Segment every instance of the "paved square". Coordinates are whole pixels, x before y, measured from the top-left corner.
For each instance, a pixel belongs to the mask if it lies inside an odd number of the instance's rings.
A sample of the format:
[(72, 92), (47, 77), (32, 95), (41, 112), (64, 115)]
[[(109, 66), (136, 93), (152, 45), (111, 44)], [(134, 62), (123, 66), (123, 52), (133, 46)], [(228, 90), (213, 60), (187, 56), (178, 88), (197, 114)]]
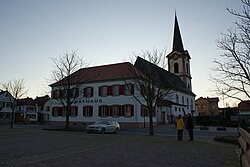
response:
[(188, 167), (218, 167), (235, 167), (239, 166), (238, 160), (235, 150), (237, 146), (202, 140), (197, 140), (192, 142), (188, 141), (176, 141), (176, 138), (162, 135), (158, 136), (149, 136), (142, 134), (128, 134), (124, 133), (116, 134), (107, 134), (103, 135), (99, 134), (88, 134), (82, 131), (74, 131), (70, 132), (60, 131), (50, 131), (37, 128), (17, 128), (11, 129), (7, 127), (5, 128), (0, 128), (0, 166), (24, 166), (37, 167), (50, 166), (54, 167), (89, 166), (122, 166), (151, 167), (160, 166), (171, 167), (175, 166)]

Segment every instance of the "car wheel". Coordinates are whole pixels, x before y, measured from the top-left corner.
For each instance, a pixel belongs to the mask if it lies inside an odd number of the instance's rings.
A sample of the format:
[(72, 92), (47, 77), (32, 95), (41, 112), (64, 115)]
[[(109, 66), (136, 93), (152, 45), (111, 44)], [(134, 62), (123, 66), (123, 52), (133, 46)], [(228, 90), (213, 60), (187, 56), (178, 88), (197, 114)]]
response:
[(117, 134), (119, 132), (119, 128), (116, 128), (115, 133)]
[(104, 128), (101, 129), (101, 134), (105, 134), (106, 133), (106, 129)]

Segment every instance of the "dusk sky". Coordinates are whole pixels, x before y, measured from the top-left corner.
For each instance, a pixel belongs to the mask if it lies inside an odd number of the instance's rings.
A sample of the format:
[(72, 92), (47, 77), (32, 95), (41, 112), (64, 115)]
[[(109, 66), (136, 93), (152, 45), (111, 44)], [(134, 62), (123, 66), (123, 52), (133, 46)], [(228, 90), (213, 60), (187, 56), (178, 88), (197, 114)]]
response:
[[(196, 99), (201, 96), (206, 97), (211, 97), (218, 96), (211, 92), (213, 85), (208, 79), (211, 69), (214, 65), (212, 61), (219, 58), (220, 52), (216, 45), (216, 40), (221, 37), (221, 33), (232, 27), (235, 18), (226, 11), (226, 8), (242, 11), (242, 4), (240, 0), (123, 0), (21, 0), (0, 0), (0, 53), (1, 63), (0, 70), (1, 72), (0, 83), (15, 79), (24, 79), (26, 88), (29, 89), (27, 96), (34, 98), (46, 94), (44, 85), (47, 85), (46, 79), (50, 78), (53, 65), (51, 57), (56, 57), (66, 52), (77, 50), (78, 55), (83, 57), (84, 60), (94, 66), (130, 61), (129, 57), (134, 53), (141, 53), (141, 51), (150, 51), (154, 49), (164, 50), (165, 48), (169, 54), (172, 50), (172, 45), (174, 18), (175, 10), (176, 12), (182, 37), (184, 49), (189, 51), (190, 56), (193, 93), (197, 94)], [(219, 106), (223, 107), (221, 101)]]

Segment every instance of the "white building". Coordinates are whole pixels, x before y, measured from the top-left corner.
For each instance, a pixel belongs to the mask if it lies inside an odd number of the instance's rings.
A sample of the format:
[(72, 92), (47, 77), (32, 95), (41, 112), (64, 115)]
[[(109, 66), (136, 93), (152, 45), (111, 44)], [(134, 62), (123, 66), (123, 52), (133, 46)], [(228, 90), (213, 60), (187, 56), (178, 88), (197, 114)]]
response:
[(14, 101), (14, 97), (7, 91), (2, 91), (1, 89), (0, 94), (0, 123), (5, 124), (10, 122), (11, 120), (12, 109)]
[(35, 101), (34, 99), (36, 106), (36, 112), (38, 113), (37, 122), (40, 124), (45, 124), (49, 123), (49, 119), (51, 111), (51, 101), (49, 96), (47, 95), (44, 96), (38, 97), (36, 97)]
[[(71, 78), (78, 78), (75, 76), (85, 76), (85, 80), (80, 81), (80, 86), (75, 89), (74, 92), (77, 96), (71, 108), (70, 121), (70, 125), (78, 125), (80, 126), (94, 122), (100, 119), (108, 118), (118, 121), (121, 125), (121, 127), (140, 127), (147, 126), (149, 121), (145, 109), (142, 97), (131, 79), (130, 70), (132, 68), (142, 69), (144, 64), (148, 67), (156, 66), (157, 72), (166, 85), (174, 88), (169, 95), (161, 101), (157, 108), (154, 119), (154, 123), (169, 123), (173, 122), (174, 117), (180, 114), (184, 115), (188, 113), (195, 114), (195, 95), (192, 90), (190, 67), (190, 56), (187, 50), (184, 50), (177, 20), (175, 16), (175, 23), (173, 41), (173, 51), (167, 55), (168, 61), (168, 71), (157, 66), (139, 57), (137, 59), (134, 66), (128, 62), (80, 69), (71, 76)], [(50, 123), (55, 124), (65, 124), (65, 120), (66, 112), (59, 101), (63, 95), (62, 90), (58, 87), (58, 83), (51, 84), (52, 90), (52, 111)], [(137, 97), (142, 103), (138, 102), (135, 97)], [(88, 79), (86, 83), (86, 75)]]

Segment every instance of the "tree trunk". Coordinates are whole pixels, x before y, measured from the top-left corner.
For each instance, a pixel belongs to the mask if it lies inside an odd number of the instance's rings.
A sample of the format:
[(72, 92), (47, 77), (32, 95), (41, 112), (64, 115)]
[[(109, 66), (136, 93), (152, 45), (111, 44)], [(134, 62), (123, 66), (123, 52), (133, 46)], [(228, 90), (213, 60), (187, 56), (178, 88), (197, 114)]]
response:
[(11, 121), (10, 128), (13, 128), (14, 120), (14, 108), (12, 108), (12, 110)]
[(149, 135), (152, 136), (154, 135), (153, 124), (153, 112), (152, 107), (150, 107), (149, 112)]
[(69, 118), (70, 108), (67, 104), (66, 111), (66, 116), (65, 129), (69, 129)]
[(69, 114), (67, 113), (69, 113), (67, 109), (66, 114), (66, 118), (65, 129), (69, 129)]

